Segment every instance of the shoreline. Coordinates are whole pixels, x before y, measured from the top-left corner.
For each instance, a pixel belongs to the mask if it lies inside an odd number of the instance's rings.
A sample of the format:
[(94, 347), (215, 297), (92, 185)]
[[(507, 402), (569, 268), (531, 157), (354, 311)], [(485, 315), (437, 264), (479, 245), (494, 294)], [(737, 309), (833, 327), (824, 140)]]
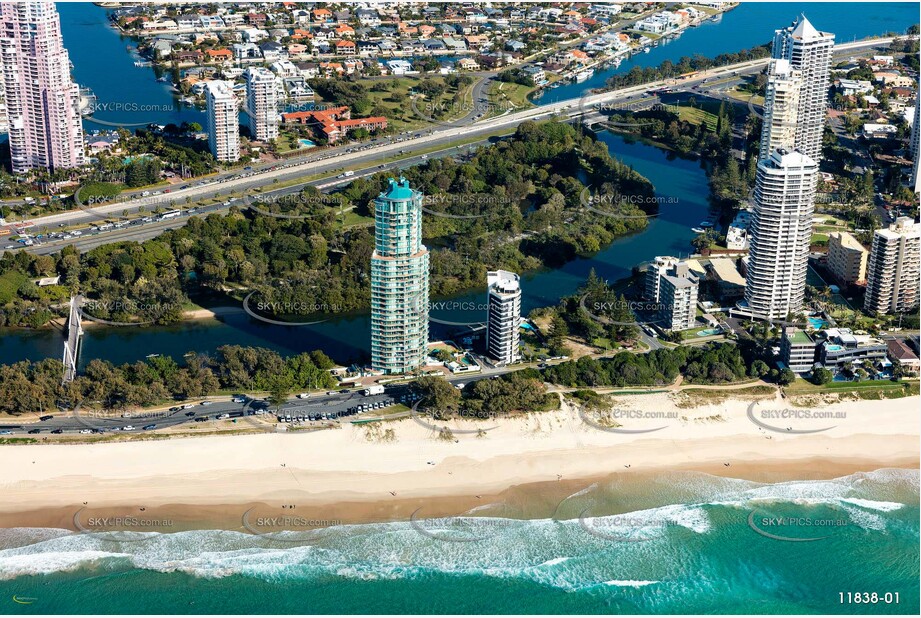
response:
[[(593, 477), (540, 481), (517, 484), (489, 493), (396, 497), (389, 500), (349, 499), (340, 498), (296, 500), (297, 504), (283, 506), (283, 501), (249, 501), (206, 504), (191, 502), (157, 504), (145, 502), (144, 506), (124, 502), (96, 506), (77, 503), (50, 507), (0, 510), (0, 528), (41, 528), (88, 532), (134, 531), (142, 526), (120, 528), (116, 525), (94, 531), (88, 523), (100, 518), (136, 519), (157, 522), (138, 531), (168, 533), (196, 530), (221, 530), (258, 533), (251, 521), (258, 517), (298, 517), (313, 522), (307, 529), (312, 530), (334, 525), (357, 525), (467, 516), (493, 507), (518, 511), (505, 515), (513, 520), (553, 519), (558, 506), (565, 500), (599, 485), (611, 482), (627, 482), (634, 486), (677, 474), (699, 473), (716, 477), (738, 479), (767, 484), (794, 481), (821, 481), (885, 469), (912, 469), (918, 467), (918, 460), (909, 458), (882, 462), (867, 458), (806, 458), (779, 462), (739, 461), (730, 469), (716, 462), (688, 466), (652, 468), (636, 473), (619, 472)], [(630, 510), (608, 506), (592, 509), (592, 516), (616, 515)]]
[[(887, 401), (885, 407), (854, 401), (834, 404), (829, 410), (844, 414), (831, 418), (774, 422), (822, 432), (797, 434), (766, 431), (751, 421), (748, 401), (734, 399), (687, 409), (668, 393), (617, 397), (616, 408), (675, 413), (672, 418), (622, 420), (626, 428), (645, 431), (665, 423), (663, 430), (640, 434), (613, 433), (586, 424), (574, 407), (508, 419), (489, 431), (469, 421), (457, 421), (448, 435), (408, 419), (313, 433), (270, 434), (91, 444), (4, 445), (0, 450), (5, 500), (0, 509), (0, 526), (42, 523), (59, 527), (84, 506), (91, 512), (147, 513), (174, 512), (177, 521), (200, 524), (212, 520), (238, 520), (244, 506), (255, 505), (281, 513), (281, 505), (298, 505), (298, 515), (310, 514), (347, 523), (406, 517), (424, 505), (426, 517), (462, 513), (504, 495), (539, 492), (541, 503), (552, 503), (559, 490), (568, 495), (614, 474), (636, 480), (648, 475), (693, 471), (758, 481), (829, 478), (890, 467), (919, 468), (919, 396)], [(791, 405), (778, 397), (759, 405), (783, 409)]]

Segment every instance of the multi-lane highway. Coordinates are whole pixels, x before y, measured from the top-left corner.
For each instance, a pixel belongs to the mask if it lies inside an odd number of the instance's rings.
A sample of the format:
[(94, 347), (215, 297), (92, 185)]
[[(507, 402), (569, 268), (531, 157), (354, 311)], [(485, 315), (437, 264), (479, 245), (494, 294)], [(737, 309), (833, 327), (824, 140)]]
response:
[[(30, 437), (84, 434), (134, 434), (176, 428), (182, 425), (202, 423), (204, 427), (213, 427), (213, 423), (229, 422), (244, 423), (268, 431), (274, 431), (284, 425), (321, 427), (325, 424), (375, 419), (387, 414), (391, 418), (398, 418), (388, 408), (398, 404), (413, 405), (408, 386), (404, 383), (386, 385), (384, 394), (364, 395), (361, 388), (347, 389), (311, 394), (305, 398), (293, 397), (277, 408), (268, 404), (265, 400), (242, 394), (231, 398), (208, 398), (180, 403), (168, 408), (136, 410), (122, 413), (102, 411), (79, 405), (70, 410), (55, 411), (21, 420), (10, 418), (0, 424), (0, 438), (13, 435)], [(484, 367), (482, 373), (449, 377), (448, 381), (457, 386), (496, 377), (513, 369)]]
[[(246, 421), (268, 430), (274, 430), (275, 422), (280, 418), (291, 417), (293, 422), (338, 422), (351, 420), (357, 416), (372, 417), (404, 399), (408, 393), (407, 386), (399, 385), (387, 389), (384, 394), (364, 396), (359, 390), (313, 394), (304, 399), (293, 398), (276, 409), (263, 400), (243, 395), (229, 399), (208, 398), (195, 402), (176, 405), (167, 409), (152, 409), (127, 412), (102, 412), (77, 406), (72, 410), (51, 413), (25, 422), (17, 422), (11, 419), (0, 425), (0, 435), (37, 435), (139, 433), (168, 429), (191, 423), (210, 423), (222, 421)], [(367, 406), (368, 410), (360, 411), (358, 406)]]
[[(434, 125), (431, 129), (377, 140), (362, 145), (330, 150), (294, 160), (246, 170), (188, 184), (168, 193), (138, 197), (115, 203), (34, 218), (32, 230), (56, 231), (61, 227), (120, 219), (127, 223), (122, 229), (68, 238), (61, 237), (30, 247), (35, 252), (54, 252), (67, 243), (82, 249), (117, 240), (136, 240), (155, 235), (165, 228), (182, 225), (182, 216), (170, 221), (142, 221), (155, 208), (180, 208), (187, 200), (191, 202), (264, 188), (310, 176), (315, 179), (309, 183), (326, 189), (351, 180), (355, 177), (395, 166), (406, 166), (418, 163), (428, 156), (439, 156), (455, 150), (451, 143), (513, 130), (521, 122), (559, 116), (574, 118), (616, 106), (626, 108), (648, 97), (647, 91), (676, 84), (674, 78), (545, 105), (530, 109), (477, 120), (476, 107), (484, 104), (486, 79), (473, 90), (474, 109), (464, 119), (470, 123), (462, 126)], [(720, 78), (739, 78), (762, 70), (769, 60), (759, 59), (701, 72), (690, 79), (681, 80), (680, 85), (684, 90)], [(890, 44), (891, 37), (836, 45), (835, 54), (839, 55)], [(345, 179), (336, 177), (346, 168), (355, 172), (355, 176)], [(15, 250), (23, 245), (6, 242), (0, 250)], [(201, 211), (219, 210), (228, 207), (222, 202)], [(380, 161), (394, 158), (400, 161), (382, 165)], [(412, 154), (424, 150), (428, 155)]]

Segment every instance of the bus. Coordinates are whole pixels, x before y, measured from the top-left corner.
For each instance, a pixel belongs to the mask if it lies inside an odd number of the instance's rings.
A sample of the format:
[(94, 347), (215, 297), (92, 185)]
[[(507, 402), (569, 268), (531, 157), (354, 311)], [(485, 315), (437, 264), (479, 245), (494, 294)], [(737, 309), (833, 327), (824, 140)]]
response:
[(177, 217), (181, 215), (181, 210), (171, 210), (173, 211), (168, 211), (159, 216), (160, 221), (164, 220)]

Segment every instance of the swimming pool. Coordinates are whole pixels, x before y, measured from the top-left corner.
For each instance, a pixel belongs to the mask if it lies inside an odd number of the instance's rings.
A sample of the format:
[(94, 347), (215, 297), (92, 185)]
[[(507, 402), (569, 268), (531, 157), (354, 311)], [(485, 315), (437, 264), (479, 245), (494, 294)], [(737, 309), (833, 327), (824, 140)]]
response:
[(300, 138), (297, 140), (299, 144), (299, 148), (310, 148), (315, 147), (315, 143), (308, 139), (304, 138)]
[(717, 328), (712, 328), (703, 330), (697, 332), (697, 336), (701, 337), (710, 336), (721, 334), (722, 330)]
[(827, 350), (830, 351), (835, 352), (843, 350), (843, 347), (840, 345), (833, 344), (828, 346), (827, 345)]
[(821, 318), (817, 317), (808, 317), (807, 320), (814, 330), (819, 330), (824, 329), (827, 325), (827, 321)]

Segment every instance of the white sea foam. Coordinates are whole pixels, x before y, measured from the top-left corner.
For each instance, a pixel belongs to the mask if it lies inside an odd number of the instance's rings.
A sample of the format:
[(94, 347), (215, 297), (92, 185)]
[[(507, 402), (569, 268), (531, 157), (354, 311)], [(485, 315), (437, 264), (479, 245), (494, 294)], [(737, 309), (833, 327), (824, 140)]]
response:
[(885, 512), (889, 512), (901, 509), (906, 505), (896, 502), (881, 501), (856, 498), (845, 498), (840, 501), (869, 509)]
[(656, 580), (610, 580), (602, 583), (604, 585), (609, 586), (637, 588), (654, 584), (661, 583)]
[[(566, 590), (585, 589), (585, 584), (629, 587), (629, 582), (649, 584), (667, 580), (673, 566), (691, 560), (681, 544), (673, 542), (676, 529), (706, 536), (714, 525), (708, 512), (720, 505), (750, 508), (765, 502), (816, 502), (839, 506), (852, 522), (871, 532), (886, 529), (886, 514), (904, 508), (902, 503), (888, 499), (890, 485), (908, 485), (918, 471), (885, 470), (829, 480), (760, 484), (744, 481), (718, 484), (718, 491), (700, 491), (720, 500), (683, 504), (671, 504), (614, 515), (585, 518), (521, 520), (501, 518), (463, 517), (464, 531), (482, 537), (475, 542), (448, 542), (420, 534), (409, 521), (338, 526), (300, 540), (295, 532), (272, 539), (235, 531), (212, 530), (149, 534), (140, 542), (117, 542), (99, 535), (78, 534), (56, 529), (0, 529), (0, 578), (86, 569), (111, 573), (133, 568), (165, 572), (182, 572), (209, 579), (241, 574), (273, 581), (326, 575), (355, 579), (398, 579), (436, 572), (448, 575), (482, 575), (495, 578), (519, 578)], [(650, 537), (648, 542), (623, 543), (610, 536)], [(603, 533), (594, 536), (583, 525)], [(279, 541), (293, 535), (293, 544)], [(424, 519), (416, 525), (430, 525)]]

